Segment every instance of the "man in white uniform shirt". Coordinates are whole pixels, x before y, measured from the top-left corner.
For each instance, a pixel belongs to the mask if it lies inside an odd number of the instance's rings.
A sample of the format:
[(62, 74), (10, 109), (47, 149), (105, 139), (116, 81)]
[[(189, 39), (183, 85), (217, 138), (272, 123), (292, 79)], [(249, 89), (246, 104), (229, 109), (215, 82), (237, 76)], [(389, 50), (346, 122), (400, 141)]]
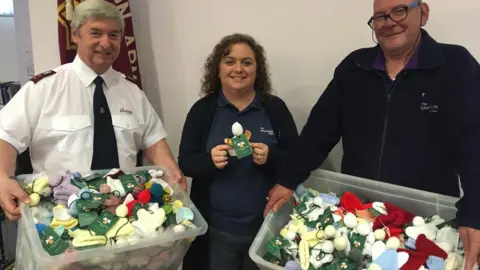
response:
[(112, 64), (118, 56), (123, 40), (124, 21), (121, 14), (115, 6), (105, 1), (88, 0), (77, 6), (71, 24), (73, 41), (77, 44), (77, 55), (74, 61), (34, 77), (21, 89), (0, 113), (0, 204), (9, 219), (15, 220), (21, 217), (15, 199), (28, 203), (28, 197), (16, 181), (9, 179), (14, 174), (17, 155), (29, 148), (34, 172), (46, 171), (51, 172), (68, 169), (79, 171), (87, 171), (92, 169), (127, 168), (135, 168), (138, 150), (142, 150), (152, 164), (166, 166), (176, 181), (186, 189), (185, 179), (178, 166), (165, 140), (166, 134), (162, 123), (143, 92), (123, 75), (112, 68)]

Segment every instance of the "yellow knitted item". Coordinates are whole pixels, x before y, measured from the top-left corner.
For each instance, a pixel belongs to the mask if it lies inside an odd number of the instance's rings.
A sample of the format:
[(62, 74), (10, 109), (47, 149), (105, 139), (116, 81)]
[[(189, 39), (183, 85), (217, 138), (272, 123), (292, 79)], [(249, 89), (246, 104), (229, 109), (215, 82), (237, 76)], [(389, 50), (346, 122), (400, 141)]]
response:
[(49, 185), (49, 182), (48, 177), (43, 177), (37, 179), (28, 185), (28, 186), (31, 190), (33, 186), (33, 192), (35, 192), (40, 193), (43, 189)]
[(74, 238), (81, 237), (79, 238), (84, 238), (92, 236), (92, 234), (95, 235), (95, 232), (90, 232), (89, 230), (83, 229), (76, 229), (78, 230), (70, 231), (68, 233), (70, 237)]
[(314, 230), (316, 231), (306, 232), (301, 234), (301, 239), (304, 240), (308, 241), (311, 240), (323, 239), (324, 237), (324, 232), (320, 230)]
[(35, 206), (39, 204), (40, 200), (40, 194), (42, 190), (48, 186), (49, 186), (49, 182), (48, 177), (37, 178), (33, 183), (28, 184), (28, 188), (33, 192), (29, 195), (30, 199), (30, 206)]
[(82, 247), (100, 245), (105, 245), (109, 240), (104, 236), (91, 236), (87, 237), (78, 237), (73, 239), (72, 243), (74, 247)]
[(77, 226), (78, 224), (78, 220), (73, 218), (67, 221), (59, 221), (54, 218), (56, 217), (54, 217), (50, 225), (50, 227), (54, 228), (54, 229), (60, 226), (61, 225), (63, 225), (66, 230), (71, 229)]
[(111, 238), (115, 237), (117, 238), (121, 236), (130, 236), (134, 234), (135, 234), (135, 229), (132, 225), (128, 220), (127, 218), (120, 218), (109, 230), (106, 234), (107, 237)]
[(37, 193), (33, 193), (29, 195), (30, 199), (30, 203), (29, 206), (34, 206), (38, 205), (41, 199), (39, 194)]
[(175, 200), (173, 203), (173, 213), (176, 213), (179, 208), (183, 207), (183, 203), (179, 200)]
[(151, 182), (147, 182), (146, 184), (145, 182), (145, 189), (147, 189), (147, 190), (151, 188), (152, 184)]

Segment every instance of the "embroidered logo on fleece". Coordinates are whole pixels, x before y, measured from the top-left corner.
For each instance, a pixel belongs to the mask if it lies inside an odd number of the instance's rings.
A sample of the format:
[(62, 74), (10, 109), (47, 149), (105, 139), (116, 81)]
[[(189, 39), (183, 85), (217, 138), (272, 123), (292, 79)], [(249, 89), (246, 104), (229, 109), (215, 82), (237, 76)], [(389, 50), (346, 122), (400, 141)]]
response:
[(423, 111), (427, 111), (431, 113), (437, 113), (439, 109), (439, 106), (436, 104), (431, 103), (426, 96), (426, 93), (422, 93), (422, 100), (420, 106), (420, 110)]

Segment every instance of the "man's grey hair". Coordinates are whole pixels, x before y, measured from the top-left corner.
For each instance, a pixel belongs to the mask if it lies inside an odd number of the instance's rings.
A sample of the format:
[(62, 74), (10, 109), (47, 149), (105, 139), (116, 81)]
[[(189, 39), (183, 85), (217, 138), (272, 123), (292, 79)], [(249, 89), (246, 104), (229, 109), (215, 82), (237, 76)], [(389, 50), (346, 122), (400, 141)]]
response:
[(125, 23), (123, 19), (122, 15), (118, 8), (113, 4), (104, 0), (87, 0), (80, 3), (74, 10), (71, 23), (71, 28), (72, 32), (78, 31), (82, 25), (86, 23), (90, 19), (111, 19), (116, 21), (122, 34), (123, 34)]

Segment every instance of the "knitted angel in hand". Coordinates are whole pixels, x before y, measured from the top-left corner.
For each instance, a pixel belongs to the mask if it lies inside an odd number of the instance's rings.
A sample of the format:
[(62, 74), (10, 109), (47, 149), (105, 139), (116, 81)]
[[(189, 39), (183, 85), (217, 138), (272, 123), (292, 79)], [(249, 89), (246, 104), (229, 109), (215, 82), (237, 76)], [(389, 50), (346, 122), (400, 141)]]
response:
[(248, 130), (245, 131), (245, 133), (241, 124), (236, 121), (232, 126), (232, 132), (234, 136), (231, 138), (226, 138), (224, 141), (225, 143), (233, 148), (228, 153), (232, 156), (236, 156), (240, 159), (247, 156), (252, 155), (253, 151), (251, 146), (249, 140), (251, 136), (251, 132)]

